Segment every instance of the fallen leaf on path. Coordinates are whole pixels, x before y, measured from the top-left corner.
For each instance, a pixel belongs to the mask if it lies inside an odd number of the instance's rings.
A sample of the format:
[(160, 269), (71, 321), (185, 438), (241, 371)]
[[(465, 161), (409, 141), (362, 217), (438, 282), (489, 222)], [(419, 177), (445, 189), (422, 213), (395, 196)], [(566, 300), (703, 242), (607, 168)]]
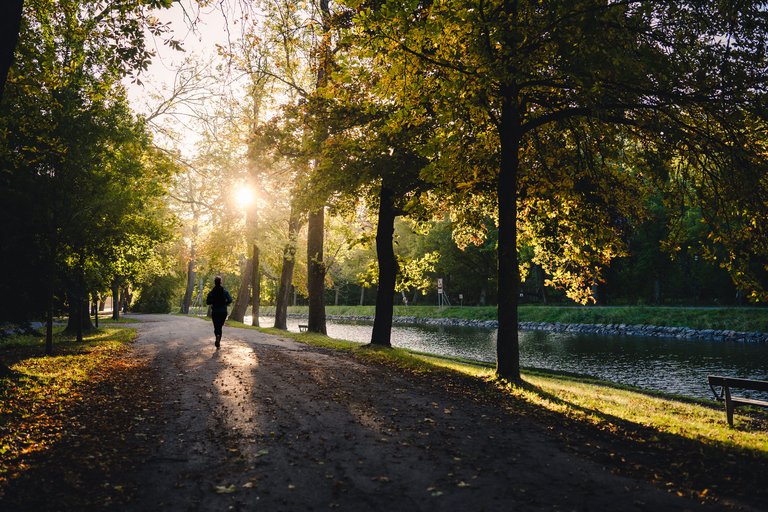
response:
[(214, 492), (218, 494), (228, 494), (236, 492), (236, 487), (233, 483), (229, 485), (225, 486), (214, 486)]

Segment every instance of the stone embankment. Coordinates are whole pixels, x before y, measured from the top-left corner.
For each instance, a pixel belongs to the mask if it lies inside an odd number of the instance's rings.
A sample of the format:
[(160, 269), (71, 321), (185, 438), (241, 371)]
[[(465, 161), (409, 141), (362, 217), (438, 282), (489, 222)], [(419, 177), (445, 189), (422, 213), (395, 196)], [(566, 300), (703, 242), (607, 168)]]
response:
[[(697, 329), (685, 327), (677, 327), (642, 325), (612, 324), (577, 324), (534, 322), (519, 322), (519, 330), (530, 331), (563, 332), (582, 334), (613, 335), (622, 336), (641, 336), (667, 338), (713, 340), (719, 341), (768, 342), (768, 333), (756, 332), (744, 332), (731, 330)], [(396, 316), (392, 318), (394, 324), (411, 325), (423, 325), (473, 327), (493, 329), (498, 328), (498, 322), (494, 320), (479, 320), (448, 318), (435, 318)], [(328, 320), (357, 321), (372, 322), (374, 317), (364, 316), (349, 316), (327, 315)], [(306, 317), (306, 315), (288, 315), (294, 317)]]

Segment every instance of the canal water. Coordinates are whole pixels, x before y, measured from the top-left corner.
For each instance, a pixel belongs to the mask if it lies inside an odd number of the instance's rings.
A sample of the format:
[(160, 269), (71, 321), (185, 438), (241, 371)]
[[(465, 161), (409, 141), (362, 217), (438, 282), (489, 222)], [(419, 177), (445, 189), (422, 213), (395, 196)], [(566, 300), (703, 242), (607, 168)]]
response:
[[(588, 375), (618, 383), (698, 398), (713, 398), (707, 383), (707, 375), (711, 374), (768, 380), (768, 345), (758, 343), (694, 340), (631, 336), (608, 336), (530, 331), (520, 331), (520, 354), (522, 367), (556, 370)], [(414, 326), (394, 325), (392, 331), (392, 346), (433, 354), (463, 358), (486, 362), (495, 362), (496, 329), (490, 329), (449, 326)], [(329, 337), (364, 343), (370, 342), (372, 323), (332, 321), (328, 320), (327, 327)], [(298, 331), (298, 324), (307, 321), (293, 318), (288, 320), (289, 331)], [(268, 317), (260, 317), (261, 326), (272, 326), (275, 319)]]

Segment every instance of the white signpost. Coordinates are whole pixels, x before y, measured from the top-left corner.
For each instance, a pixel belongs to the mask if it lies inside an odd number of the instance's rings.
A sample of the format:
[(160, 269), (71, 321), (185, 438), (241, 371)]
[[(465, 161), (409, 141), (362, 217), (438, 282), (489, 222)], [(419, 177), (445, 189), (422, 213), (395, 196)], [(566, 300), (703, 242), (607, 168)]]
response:
[(444, 291), (443, 282), (443, 278), (437, 278), (438, 299), (438, 303), (439, 307), (450, 306), (450, 303), (447, 295)]

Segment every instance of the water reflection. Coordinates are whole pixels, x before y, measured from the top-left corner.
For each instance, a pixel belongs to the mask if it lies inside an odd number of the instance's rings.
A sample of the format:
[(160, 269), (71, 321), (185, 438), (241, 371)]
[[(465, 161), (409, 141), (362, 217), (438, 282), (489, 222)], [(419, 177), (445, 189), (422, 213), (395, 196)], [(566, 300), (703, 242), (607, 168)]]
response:
[[(623, 336), (604, 336), (524, 331), (520, 333), (521, 366), (558, 370), (591, 375), (615, 382), (693, 397), (712, 398), (706, 379), (708, 374), (715, 374), (768, 380), (768, 348), (765, 344)], [(394, 346), (424, 352), (488, 362), (495, 361), (496, 330), (441, 326), (393, 326), (392, 341)], [(365, 343), (370, 341), (371, 325), (367, 323), (329, 321), (327, 328), (330, 337)], [(288, 319), (288, 329), (298, 332), (299, 319)], [(261, 317), (261, 326), (273, 326), (273, 318)]]

